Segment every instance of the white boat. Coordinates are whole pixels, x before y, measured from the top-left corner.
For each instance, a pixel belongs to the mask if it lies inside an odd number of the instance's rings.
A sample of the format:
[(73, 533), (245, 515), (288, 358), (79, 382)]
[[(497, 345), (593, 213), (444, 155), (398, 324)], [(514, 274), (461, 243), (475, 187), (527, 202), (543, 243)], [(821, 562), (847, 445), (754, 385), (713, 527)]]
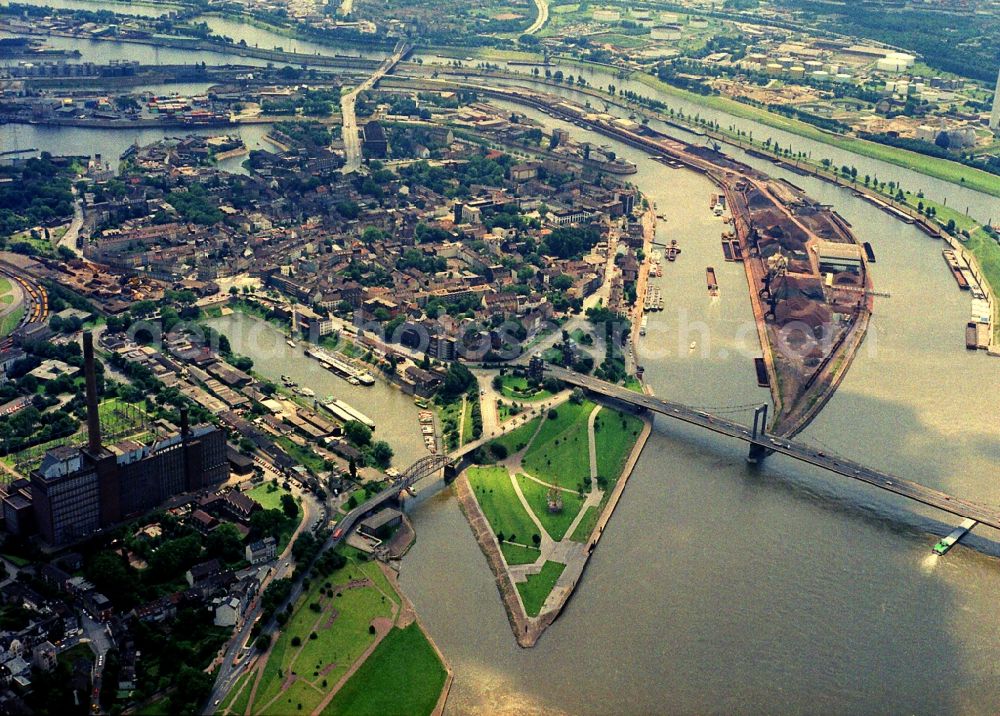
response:
[(289, 347), (294, 348), (296, 347), (296, 343), (291, 339), (286, 339), (286, 343)]

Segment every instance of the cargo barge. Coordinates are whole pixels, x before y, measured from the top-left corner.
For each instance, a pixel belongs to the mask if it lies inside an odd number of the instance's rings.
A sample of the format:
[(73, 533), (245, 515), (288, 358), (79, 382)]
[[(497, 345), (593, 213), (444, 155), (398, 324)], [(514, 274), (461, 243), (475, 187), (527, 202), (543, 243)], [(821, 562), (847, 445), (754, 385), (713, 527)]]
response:
[(970, 285), (965, 275), (963, 263), (957, 256), (953, 250), (949, 249), (944, 249), (942, 254), (952, 273), (958, 285), (961, 290), (970, 290)]
[(707, 287), (710, 295), (714, 296), (718, 296), (718, 286), (715, 271), (713, 267), (707, 267), (706, 272), (706, 277)]
[(766, 363), (762, 357), (754, 358), (754, 362), (758, 386), (761, 387), (769, 388), (770, 386), (769, 378), (766, 367)]
[(332, 400), (328, 399), (320, 404), (328, 411), (343, 422), (354, 421), (360, 422), (373, 431), (376, 425), (372, 419), (354, 408), (341, 399)]
[(872, 247), (870, 243), (866, 241), (862, 244), (868, 263), (875, 263), (876, 259), (875, 254)]
[(935, 544), (931, 551), (936, 555), (941, 556), (946, 554), (955, 544), (978, 524), (977, 520), (970, 519), (966, 519), (954, 530), (948, 535)]
[(968, 321), (966, 328), (966, 348), (970, 350), (977, 350), (979, 342), (978, 339), (978, 330), (977, 323), (973, 321)]
[(343, 378), (353, 385), (371, 386), (375, 382), (374, 378), (368, 371), (357, 368), (343, 360), (320, 348), (310, 347), (304, 352), (308, 356), (314, 358), (324, 367)]

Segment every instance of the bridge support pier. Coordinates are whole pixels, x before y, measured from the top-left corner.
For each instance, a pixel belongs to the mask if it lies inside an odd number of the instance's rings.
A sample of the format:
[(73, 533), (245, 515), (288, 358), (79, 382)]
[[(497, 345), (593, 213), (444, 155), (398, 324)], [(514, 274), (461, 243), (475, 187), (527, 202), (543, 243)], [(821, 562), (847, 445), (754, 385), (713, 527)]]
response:
[(747, 462), (751, 464), (758, 464), (767, 456), (768, 450), (763, 446), (757, 443), (758, 437), (762, 438), (766, 435), (767, 419), (767, 403), (755, 409), (754, 415), (752, 438), (754, 442), (751, 442), (747, 458)]

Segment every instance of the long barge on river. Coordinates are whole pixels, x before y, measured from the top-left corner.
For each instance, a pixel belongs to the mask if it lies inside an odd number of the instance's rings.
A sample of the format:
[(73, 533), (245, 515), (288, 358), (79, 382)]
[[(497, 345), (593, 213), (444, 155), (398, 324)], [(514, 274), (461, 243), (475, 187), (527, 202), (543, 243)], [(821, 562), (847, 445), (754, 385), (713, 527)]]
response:
[(339, 399), (333, 399), (329, 398), (320, 404), (321, 406), (343, 422), (356, 421), (361, 423), (374, 430), (376, 426), (375, 422), (369, 417), (344, 401)]
[(305, 350), (305, 354), (319, 361), (323, 367), (354, 384), (369, 386), (374, 385), (375, 379), (368, 371), (360, 369), (324, 350), (316, 347), (311, 347)]

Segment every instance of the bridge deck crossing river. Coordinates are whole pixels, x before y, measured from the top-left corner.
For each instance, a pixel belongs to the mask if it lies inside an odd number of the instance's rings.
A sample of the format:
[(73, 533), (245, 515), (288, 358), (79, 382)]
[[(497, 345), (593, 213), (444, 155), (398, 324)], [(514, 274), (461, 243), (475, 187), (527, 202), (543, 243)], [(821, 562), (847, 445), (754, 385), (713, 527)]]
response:
[(778, 453), (884, 490), (961, 517), (970, 519), (1000, 530), (1000, 510), (947, 494), (903, 478), (873, 469), (858, 462), (819, 450), (815, 447), (794, 439), (771, 435), (763, 431), (754, 434), (748, 426), (682, 404), (643, 394), (588, 376), (564, 369), (546, 366), (546, 373), (568, 384), (602, 396), (642, 408), (746, 442), (762, 451)]

